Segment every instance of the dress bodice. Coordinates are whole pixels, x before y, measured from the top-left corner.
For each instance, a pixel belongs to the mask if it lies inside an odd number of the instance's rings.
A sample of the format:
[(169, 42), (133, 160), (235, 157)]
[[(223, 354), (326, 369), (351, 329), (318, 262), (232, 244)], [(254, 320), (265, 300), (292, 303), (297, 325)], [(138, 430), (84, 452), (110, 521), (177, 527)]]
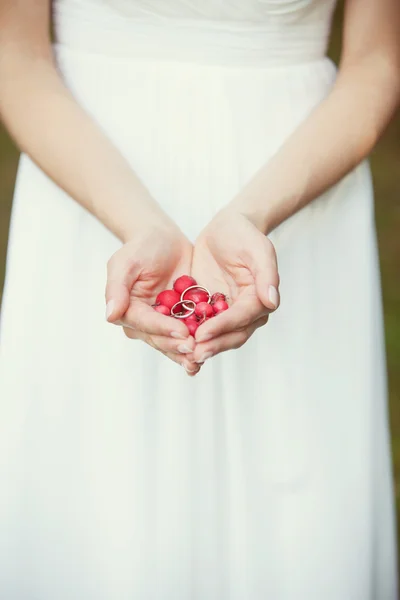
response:
[[(182, 59), (187, 52), (188, 57), (226, 62), (261, 64), (282, 62), (291, 63), (317, 59), (325, 55), (328, 42), (332, 15), (337, 0), (54, 0), (54, 9), (57, 37), (68, 45), (87, 45), (85, 41), (88, 37), (93, 38), (96, 31), (99, 43), (96, 49), (103, 52), (105, 41), (104, 35), (109, 36), (106, 51), (126, 53), (130, 50), (135, 56), (176, 56), (176, 48)], [(118, 32), (111, 40), (108, 32), (111, 30)]]
[(296, 19), (310, 19), (318, 21), (329, 19), (337, 0), (83, 0), (58, 0), (58, 4), (75, 5), (87, 4), (88, 8), (95, 11), (109, 11), (132, 18), (155, 19), (166, 17), (177, 19), (196, 19), (212, 21), (232, 21), (262, 24), (272, 19), (280, 19), (284, 21)]

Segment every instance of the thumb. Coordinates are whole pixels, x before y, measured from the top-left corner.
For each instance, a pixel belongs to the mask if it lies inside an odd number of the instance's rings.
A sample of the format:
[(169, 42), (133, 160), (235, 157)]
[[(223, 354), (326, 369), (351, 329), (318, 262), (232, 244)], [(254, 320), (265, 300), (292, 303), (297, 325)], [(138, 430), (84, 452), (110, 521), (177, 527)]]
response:
[(279, 277), (275, 251), (271, 252), (264, 248), (262, 251), (256, 254), (253, 267), (253, 275), (255, 279), (256, 292), (259, 299), (266, 308), (271, 312), (276, 310), (280, 304), (279, 285)]
[(106, 305), (106, 320), (112, 323), (119, 321), (129, 308), (130, 302), (130, 293), (133, 285), (137, 277), (137, 269), (130, 258), (123, 255), (124, 248), (113, 255), (107, 264), (107, 281), (105, 293)]
[(128, 309), (130, 302), (130, 293), (128, 287), (124, 282), (115, 280), (113, 281), (108, 280), (106, 288), (106, 320), (113, 323), (121, 319)]

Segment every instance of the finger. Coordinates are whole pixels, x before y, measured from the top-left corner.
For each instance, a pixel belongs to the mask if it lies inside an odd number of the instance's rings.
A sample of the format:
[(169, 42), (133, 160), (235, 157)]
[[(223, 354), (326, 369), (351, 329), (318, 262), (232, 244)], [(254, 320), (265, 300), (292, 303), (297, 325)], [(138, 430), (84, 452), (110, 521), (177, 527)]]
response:
[(105, 293), (106, 303), (106, 319), (110, 322), (114, 323), (123, 316), (129, 307), (130, 299), (130, 292), (137, 276), (136, 270), (121, 257), (121, 254), (118, 254), (118, 258), (114, 254), (107, 263), (107, 280)]
[(269, 316), (266, 315), (258, 319), (242, 330), (224, 334), (210, 341), (197, 344), (193, 357), (194, 362), (201, 364), (210, 358), (220, 353), (228, 350), (240, 348), (253, 334), (258, 328), (264, 326), (268, 321)]
[(256, 290), (258, 297), (265, 307), (272, 312), (278, 308), (280, 300), (278, 288), (279, 286), (279, 278), (276, 253), (272, 243), (267, 239), (264, 251), (256, 252), (252, 253), (252, 259), (250, 267), (255, 280)]
[(264, 312), (267, 313), (267, 309), (262, 304), (255, 294), (244, 293), (237, 298), (229, 309), (208, 320), (199, 326), (195, 334), (195, 338), (196, 342), (202, 342), (219, 336), (246, 328), (263, 315)]
[[(193, 353), (196, 345), (193, 336), (189, 336), (183, 340), (165, 336), (153, 336), (128, 327), (124, 328), (131, 333), (126, 335), (132, 339), (141, 339), (149, 343), (163, 352), (172, 352), (181, 355), (188, 355)], [(121, 324), (123, 325), (123, 320), (121, 320)]]
[[(189, 352), (178, 350), (179, 342), (176, 340), (168, 340), (171, 344), (171, 349), (166, 351), (167, 343), (167, 338), (164, 337), (150, 336), (138, 330), (123, 326), (123, 330), (126, 336), (131, 339), (135, 339), (143, 341), (155, 349), (159, 351), (172, 361), (184, 367), (187, 372), (191, 377), (198, 373), (201, 366), (194, 362), (192, 357), (195, 344), (193, 336), (191, 340), (187, 340), (183, 343), (188, 349), (190, 348)], [(190, 351), (191, 358), (187, 357)]]
[(188, 375), (193, 376), (199, 372), (201, 365), (197, 364), (193, 359), (193, 353), (191, 353), (190, 358), (185, 354), (180, 353), (182, 352), (166, 351), (163, 350), (155, 344), (154, 339), (149, 337), (148, 343), (167, 357), (182, 366), (186, 371)]
[(192, 363), (188, 365), (184, 363), (182, 366), (184, 367), (188, 376), (192, 377), (196, 376), (199, 372), (201, 368), (201, 366), (200, 364)]
[(123, 322), (125, 326), (134, 328), (150, 335), (171, 337), (180, 340), (185, 340), (189, 337), (189, 332), (185, 324), (179, 319), (161, 314), (154, 310), (155, 309), (143, 301), (135, 300), (130, 305), (123, 318)]
[(193, 361), (188, 360), (186, 357), (178, 353), (170, 352), (163, 352), (162, 350), (158, 350), (168, 358), (174, 362), (175, 362), (181, 366), (185, 369), (188, 375), (193, 376), (197, 374), (200, 370), (201, 366)]
[(158, 348), (164, 352), (173, 352), (177, 354), (184, 355), (188, 355), (193, 353), (195, 349), (196, 344), (193, 336), (189, 336), (184, 340), (180, 340), (173, 338), (165, 336), (149, 336), (152, 341)]
[(181, 366), (186, 370), (187, 374), (191, 376), (195, 376), (200, 370), (201, 366), (193, 361), (188, 360), (185, 356), (179, 353), (169, 352), (164, 352), (160, 349), (156, 348), (157, 349), (168, 358), (174, 362), (175, 362)]

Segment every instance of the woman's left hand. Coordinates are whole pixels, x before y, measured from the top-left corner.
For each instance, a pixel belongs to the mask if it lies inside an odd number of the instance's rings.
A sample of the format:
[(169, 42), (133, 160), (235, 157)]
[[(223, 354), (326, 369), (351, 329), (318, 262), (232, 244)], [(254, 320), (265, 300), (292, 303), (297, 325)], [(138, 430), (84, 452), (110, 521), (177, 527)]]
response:
[(229, 309), (202, 324), (195, 333), (196, 347), (190, 358), (199, 363), (221, 352), (242, 346), (257, 328), (266, 324), (270, 315), (279, 305), (279, 278), (276, 254), (273, 244), (248, 218), (235, 210), (227, 208), (218, 213), (200, 234), (195, 242), (191, 275), (212, 292), (219, 291), (228, 296)]

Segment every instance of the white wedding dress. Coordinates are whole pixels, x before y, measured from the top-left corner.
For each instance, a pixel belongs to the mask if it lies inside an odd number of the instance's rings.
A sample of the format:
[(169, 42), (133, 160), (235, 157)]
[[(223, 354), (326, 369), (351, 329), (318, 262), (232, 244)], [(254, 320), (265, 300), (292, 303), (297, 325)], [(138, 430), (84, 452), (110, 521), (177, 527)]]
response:
[[(278, 252), (282, 299), (280, 309), (243, 347), (212, 358), (192, 380), (182, 368), (144, 344), (127, 339), (120, 328), (105, 322), (106, 261), (121, 244), (104, 226), (56, 186), (26, 155), (21, 155), (11, 222), (1, 326), (0, 474), (0, 597), (5, 600), (389, 600), (397, 598), (395, 523), (388, 422), (382, 308), (370, 170), (367, 162), (270, 234)], [(57, 0), (54, 7), (55, 51), (60, 71), (73, 94), (117, 146), (158, 201), (192, 240), (220, 207), (225, 206), (328, 93), (336, 76), (335, 65), (325, 56), (335, 0)]]

